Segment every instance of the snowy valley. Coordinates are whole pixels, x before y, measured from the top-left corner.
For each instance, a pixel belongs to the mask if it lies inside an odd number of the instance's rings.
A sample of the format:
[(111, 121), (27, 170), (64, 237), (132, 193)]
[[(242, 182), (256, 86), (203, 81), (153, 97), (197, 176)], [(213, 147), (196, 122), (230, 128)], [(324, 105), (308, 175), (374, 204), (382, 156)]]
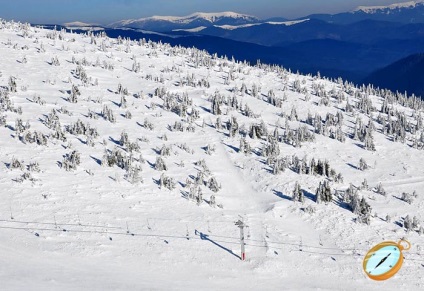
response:
[[(300, 75), (276, 66), (258, 64), (254, 66), (191, 48), (176, 47), (147, 40), (111, 39), (102, 32), (79, 34), (33, 27), (27, 24), (0, 21), (0, 242), (0, 280), (2, 290), (377, 290), (419, 290), (423, 288), (424, 196), (424, 150), (423, 101), (418, 98), (371, 87), (356, 87), (342, 80), (329, 80), (320, 76)], [(409, 240), (413, 248), (406, 252), (404, 265), (396, 276), (386, 282), (374, 282), (367, 278), (362, 268), (363, 257), (371, 247), (385, 240), (396, 241), (402, 238)], [(241, 261), (238, 219), (245, 223), (246, 261)]]

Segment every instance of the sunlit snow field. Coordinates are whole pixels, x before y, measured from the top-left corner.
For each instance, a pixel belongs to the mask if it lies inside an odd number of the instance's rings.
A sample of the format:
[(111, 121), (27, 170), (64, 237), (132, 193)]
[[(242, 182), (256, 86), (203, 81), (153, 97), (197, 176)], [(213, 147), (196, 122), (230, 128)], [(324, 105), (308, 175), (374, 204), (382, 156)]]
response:
[[(420, 290), (424, 286), (422, 249), (423, 237), (415, 230), (406, 233), (403, 222), (406, 215), (423, 220), (424, 151), (412, 148), (412, 135), (408, 132), (406, 143), (394, 142), (380, 131), (381, 125), (374, 121), (377, 129), (374, 134), (376, 151), (365, 150), (362, 142), (350, 138), (357, 116), (367, 125), (370, 117), (356, 109), (353, 113), (344, 111), (347, 97), (352, 105), (360, 102), (351, 84), (336, 83), (310, 76), (303, 76), (267, 66), (255, 67), (225, 59), (213, 57), (195, 49), (174, 48), (167, 45), (113, 39), (46, 30), (3, 21), (0, 25), (0, 86), (7, 90), (10, 76), (16, 77), (17, 91), (8, 93), (15, 108), (22, 107), (22, 114), (0, 111), (0, 116), (6, 116), (6, 125), (0, 128), (0, 289), (5, 290)], [(280, 142), (280, 156), (295, 156), (326, 160), (344, 179), (343, 183), (330, 182), (333, 191), (344, 191), (352, 184), (359, 187), (366, 178), (370, 189), (360, 191), (372, 208), (371, 225), (355, 222), (357, 216), (340, 201), (338, 194), (334, 194), (333, 202), (316, 204), (314, 198), (316, 189), (325, 177), (295, 173), (290, 168), (275, 176), (261, 151), (267, 140), (246, 138), (253, 151), (247, 154), (239, 153), (240, 136), (230, 137), (224, 124), (234, 115), (240, 127), (265, 122), (271, 135), (277, 124), (280, 135), (285, 132), (286, 118), (279, 115), (283, 112), (288, 116), (295, 107), (300, 121), (287, 121), (292, 130), (305, 125), (312, 131), (313, 127), (304, 123), (309, 111), (312, 115), (343, 112), (346, 143), (316, 133), (316, 142), (303, 142), (300, 148)], [(412, 250), (404, 252), (405, 262), (398, 274), (388, 281), (375, 282), (367, 278), (362, 268), (363, 257), (371, 247), (385, 240), (397, 241), (404, 237), (412, 243)], [(49, 138), (46, 146), (24, 143), (16, 137), (16, 118), (29, 121), (30, 129), (50, 135), (54, 132), (43, 124), (52, 109), (56, 110), (63, 128), (79, 119), (97, 129), (99, 136), (92, 147), (86, 144), (86, 136), (66, 133), (67, 142)], [(130, 141), (139, 143), (140, 152), (134, 155), (135, 163), (140, 164), (143, 183), (131, 184), (125, 177), (125, 169), (101, 165), (105, 149), (124, 148), (118, 144), (123, 131), (127, 133)], [(164, 101), (154, 94), (157, 87), (181, 96), (186, 93), (193, 103), (187, 111), (197, 110), (201, 117), (192, 121), (196, 132), (168, 130), (178, 121), (187, 120), (164, 108)], [(187, 179), (193, 181), (202, 167), (194, 164), (203, 158), (210, 172), (205, 181), (214, 176), (222, 188), (216, 194), (203, 185), (203, 202), (199, 205), (188, 198)], [(215, 129), (217, 116), (212, 114), (210, 98), (216, 94), (235, 97), (243, 108), (247, 104), (258, 117), (247, 117), (226, 105), (221, 105), (223, 129)], [(176, 181), (175, 189), (159, 188), (161, 173), (153, 168), (162, 145), (172, 146), (171, 155), (163, 157), (169, 170), (162, 172)], [(13, 158), (29, 163), (38, 162), (42, 172), (31, 172), (34, 181), (17, 181), (26, 170), (8, 168)], [(65, 155), (76, 149), (81, 155), (81, 164), (72, 172), (60, 167)], [(240, 218), (246, 223), (246, 261), (240, 261), (239, 228), (234, 224)], [(290, 201), (297, 180), (306, 194), (304, 203)], [(330, 106), (322, 105), (313, 88), (320, 84), (330, 97)], [(287, 97), (280, 109), (266, 102), (270, 89), (279, 98)], [(112, 123), (99, 116), (105, 104), (113, 111), (117, 122)], [(116, 92), (119, 84), (128, 89), (127, 108), (121, 107), (121, 95)], [(75, 75), (78, 61), (89, 77), (86, 86)], [(76, 104), (68, 101), (73, 84), (78, 86), (81, 93)], [(178, 84), (192, 78), (197, 82), (206, 79), (211, 87)], [(402, 192), (414, 192), (418, 195), (411, 204), (401, 200)], [(296, 93), (293, 86), (294, 81), (299, 81), (311, 99), (306, 102), (304, 93)], [(384, 100), (371, 94), (372, 105), (379, 111)], [(397, 104), (391, 106), (405, 112), (411, 122), (413, 110)], [(384, 196), (371, 190), (381, 182), (388, 195)], [(357, 169), (361, 157), (371, 166), (365, 172)], [(343, 100), (340, 104), (330, 93), (343, 91)], [(251, 90), (254, 84), (261, 89), (259, 97), (252, 97)], [(211, 207), (208, 203), (212, 194), (216, 197), (216, 207)], [(143, 127), (145, 119), (153, 124), (153, 130)], [(245, 94), (237, 91), (244, 83), (249, 92)], [(216, 149), (209, 155), (205, 149), (208, 144)], [(311, 214), (304, 210), (310, 205), (317, 211)], [(46, 104), (32, 102), (38, 95)], [(141, 65), (138, 73), (133, 70), (133, 63)], [(90, 109), (99, 119), (87, 117)], [(179, 148), (182, 143), (190, 148), (189, 152)], [(57, 56), (60, 66), (50, 64)], [(133, 118), (124, 118), (128, 109)], [(146, 163), (138, 160), (141, 153)], [(379, 113), (372, 113), (373, 121)]]

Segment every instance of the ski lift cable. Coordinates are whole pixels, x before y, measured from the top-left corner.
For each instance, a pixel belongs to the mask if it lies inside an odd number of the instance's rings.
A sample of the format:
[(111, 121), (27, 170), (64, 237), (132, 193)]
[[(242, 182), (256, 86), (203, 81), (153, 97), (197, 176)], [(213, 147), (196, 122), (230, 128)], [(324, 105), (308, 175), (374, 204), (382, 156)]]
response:
[[(29, 222), (23, 221), (18, 221), (0, 220), (0, 222), (24, 224), (56, 225), (90, 228), (100, 228), (105, 230), (70, 229), (58, 228), (18, 227), (10, 226), (4, 226), (0, 225), (0, 229), (43, 231), (65, 232), (74, 233), (93, 233), (115, 235), (129, 235), (143, 237), (177, 238), (180, 239), (201, 239), (200, 237), (194, 236), (181, 235), (181, 236), (169, 234), (142, 233), (132, 232), (117, 232), (118, 229), (125, 230), (121, 227), (107, 226), (83, 224), (72, 224)], [(299, 243), (294, 241), (266, 241), (266, 245), (260, 244), (255, 244), (255, 242), (263, 243), (263, 240), (258, 240), (246, 238), (246, 246), (257, 247), (262, 247), (274, 249), (283, 249), (282, 247), (272, 246), (273, 245), (280, 245), (299, 246)], [(325, 247), (311, 244), (310, 242), (306, 244), (302, 244), (302, 248), (307, 248), (321, 250), (336, 250), (341, 252), (350, 251), (355, 251), (357, 252), (362, 251), (366, 252), (368, 250), (357, 248), (339, 248)], [(239, 244), (239, 238), (235, 237), (212, 234), (208, 233), (206, 237), (211, 238), (226, 239), (226, 241), (217, 241), (217, 242), (233, 244)], [(410, 255), (417, 255), (421, 257), (422, 253), (407, 253)], [(343, 255), (348, 256), (353, 254), (346, 254), (340, 253), (339, 255)], [(214, 222), (212, 219), (208, 222)], [(112, 229), (112, 231), (108, 231), (108, 229)], [(204, 222), (202, 221), (194, 221), (197, 222)], [(234, 242), (230, 240), (235, 240)]]

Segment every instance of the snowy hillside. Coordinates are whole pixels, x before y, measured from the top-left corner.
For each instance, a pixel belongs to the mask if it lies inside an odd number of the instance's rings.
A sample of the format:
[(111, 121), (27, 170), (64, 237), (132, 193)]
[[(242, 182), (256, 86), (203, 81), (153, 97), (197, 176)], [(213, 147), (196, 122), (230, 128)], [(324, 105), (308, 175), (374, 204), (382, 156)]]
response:
[(97, 24), (93, 24), (76, 21), (77, 22), (70, 22), (62, 24), (65, 27), (70, 30), (74, 30), (93, 31), (101, 31), (105, 30), (105, 29)]
[[(334, 82), (317, 77), (296, 75), (281, 68), (261, 64), (254, 66), (209, 55), (202, 51), (140, 40), (110, 39), (101, 33), (80, 35), (48, 30), (2, 21), (0, 25), (0, 232), (0, 277), (2, 290), (419, 290), (424, 288), (422, 248), (423, 241), (424, 167), (423, 101), (369, 87), (357, 88), (341, 80)], [(385, 282), (373, 282), (362, 271), (362, 258), (371, 247), (385, 240), (397, 241), (404, 237), (412, 243), (412, 249), (406, 253), (403, 267), (395, 277)], [(246, 261), (240, 261), (239, 229), (234, 223), (240, 219), (245, 222)]]
[[(232, 30), (251, 27), (254, 26), (265, 25), (263, 24), (278, 25), (289, 26), (294, 25), (305, 22), (305, 21), (309, 21), (309, 19), (306, 19), (302, 20), (291, 21), (277, 22), (271, 22), (255, 23), (240, 25), (214, 25), (214, 27), (219, 28), (226, 30)], [(174, 31), (198, 32), (200, 32), (208, 27), (205, 26), (201, 26), (199, 27), (188, 29), (174, 29)]]
[(233, 26), (235, 25), (220, 25), (222, 26), (217, 25), (214, 27), (217, 27), (228, 30), (232, 30), (237, 29), (244, 28), (261, 25), (268, 24), (273, 25), (277, 25), (290, 26), (305, 22), (305, 21), (309, 21), (309, 19), (305, 19), (301, 20), (292, 21), (276, 22), (269, 22), (257, 23), (241, 25)]
[(385, 6), (360, 6), (355, 9), (354, 12), (362, 11), (362, 12), (370, 14), (379, 13), (384, 13), (388, 14), (399, 11), (399, 10), (404, 9), (413, 9), (417, 7), (417, 6), (421, 6), (424, 5), (424, 1), (422, 0), (418, 0), (420, 1), (411, 1), (399, 3), (397, 3)]
[(257, 23), (259, 19), (253, 16), (232, 12), (210, 13), (197, 12), (190, 15), (181, 17), (177, 16), (154, 16), (145, 18), (125, 20), (120, 21), (110, 24), (109, 27), (116, 28), (124, 27), (146, 29), (156, 31), (171, 31), (175, 29), (192, 29), (200, 26), (225, 25), (240, 25), (253, 23)]
[(89, 27), (98, 25), (99, 24), (88, 23), (77, 21), (73, 22), (71, 22), (63, 23), (63, 26), (68, 27)]

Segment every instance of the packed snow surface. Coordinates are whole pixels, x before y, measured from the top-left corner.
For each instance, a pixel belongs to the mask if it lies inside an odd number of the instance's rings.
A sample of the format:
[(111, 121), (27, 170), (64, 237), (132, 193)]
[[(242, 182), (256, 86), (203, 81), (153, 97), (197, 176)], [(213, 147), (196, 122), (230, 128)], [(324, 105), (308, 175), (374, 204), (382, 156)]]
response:
[[(369, 88), (358, 88), (340, 80), (334, 82), (317, 77), (297, 75), (281, 68), (263, 65), (255, 66), (209, 55), (202, 51), (149, 42), (107, 38), (104, 34), (73, 34), (0, 21), (0, 281), (2, 290), (424, 290), (423, 238), (419, 233), (423, 215), (424, 157), (422, 131), (422, 101)], [(402, 238), (411, 241), (412, 249), (404, 253), (405, 260), (402, 269), (390, 280), (378, 283), (367, 278), (362, 268), (363, 257), (371, 247), (385, 240), (397, 241)], [(373, 208), (367, 217), (369, 224), (358, 222), (361, 214), (352, 212), (345, 198), (349, 186)], [(325, 175), (305, 173), (299, 166), (312, 160), (327, 161), (335, 172)], [(327, 203), (315, 203), (316, 189), (324, 180), (330, 184), (332, 197)], [(246, 261), (240, 261), (239, 229), (234, 223), (240, 219), (245, 222)], [(291, 201), (296, 182), (300, 185), (305, 202)], [(405, 225), (407, 214), (418, 222), (407, 232)], [(365, 142), (354, 138), (355, 127), (365, 138)], [(359, 170), (361, 157), (366, 161), (368, 169)], [(387, 195), (376, 193), (379, 182)], [(334, 173), (341, 173), (343, 180), (335, 180)], [(278, 162), (287, 166), (276, 169)], [(408, 125), (404, 132), (399, 124)], [(337, 115), (338, 129), (333, 123)], [(368, 186), (361, 187), (366, 178)]]

